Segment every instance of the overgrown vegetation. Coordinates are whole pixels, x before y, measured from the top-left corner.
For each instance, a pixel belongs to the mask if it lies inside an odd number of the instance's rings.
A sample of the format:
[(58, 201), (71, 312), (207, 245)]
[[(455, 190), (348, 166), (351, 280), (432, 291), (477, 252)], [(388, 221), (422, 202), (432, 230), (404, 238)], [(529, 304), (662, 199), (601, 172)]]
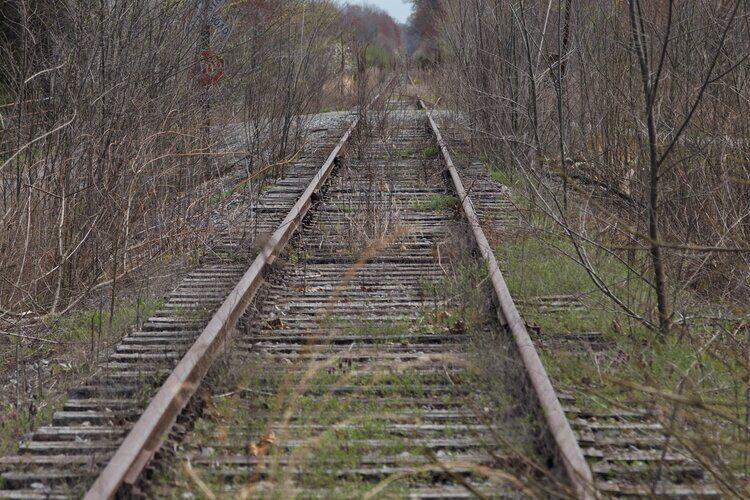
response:
[(422, 210), (449, 210), (455, 208), (458, 203), (458, 198), (452, 195), (442, 194), (431, 194), (428, 200), (420, 201), (415, 204), (415, 208)]
[[(487, 324), (489, 302), (486, 288), (478, 285), (486, 271), (477, 263), (456, 264), (450, 275), (437, 282), (425, 283), (423, 292), (442, 304), (439, 308), (426, 307), (415, 321), (347, 323), (329, 314), (320, 319), (323, 330), (340, 329), (350, 335), (367, 335), (375, 340), (386, 337), (389, 343), (400, 336), (405, 346), (410, 336), (443, 334), (468, 335), (472, 365), (468, 370), (460, 360), (440, 362), (438, 372), (419, 370), (425, 362), (398, 363), (394, 365), (336, 361), (340, 355), (331, 352), (325, 361), (296, 364), (294, 371), (269, 371), (262, 361), (248, 364), (241, 356), (216, 372), (212, 383), (219, 385), (196, 424), (191, 440), (202, 454), (229, 451), (255, 457), (268, 468), (261, 474), (251, 468), (227, 481), (217, 470), (201, 465), (175, 464), (161, 485), (171, 491), (176, 487), (184, 491), (199, 491), (204, 487), (218, 496), (230, 484), (239, 491), (285, 496), (307, 492), (325, 492), (328, 498), (362, 497), (376, 490), (387, 496), (404, 497), (410, 486), (430, 470), (401, 477), (385, 473), (381, 483), (356, 476), (341, 476), (342, 471), (357, 471), (369, 457), (399, 457), (417, 466), (431, 463), (428, 449), (416, 444), (414, 436), (393, 430), (394, 425), (418, 424), (429, 409), (414, 412), (405, 419), (404, 408), (414, 406), (413, 399), (431, 405), (440, 403), (425, 388), (443, 382), (446, 376), (469, 386), (465, 409), (484, 415), (487, 425), (497, 426), (496, 434), (478, 436), (494, 454), (508, 455), (508, 463), (516, 464), (502, 474), (519, 474), (517, 478), (532, 490), (545, 484), (535, 471), (539, 458), (533, 440), (535, 424), (526, 409), (519, 406), (508, 381), (513, 360), (509, 353), (507, 339), (498, 336), (496, 327)], [(452, 405), (463, 395), (446, 393), (441, 402)], [(443, 440), (454, 437), (448, 428), (436, 436)], [(337, 387), (358, 387), (358, 392), (336, 392)], [(329, 352), (330, 346), (324, 344), (311, 352)], [(450, 464), (450, 454), (439, 458)], [(375, 448), (371, 441), (381, 442)]]
[[(467, 8), (464, 1), (415, 1), (414, 31), (421, 36), (420, 53), (430, 61), (419, 81), (434, 100), (457, 113), (440, 117), (454, 126), (455, 144), (469, 156), (485, 158), (494, 180), (513, 189), (513, 201), (527, 229), (496, 235), (512, 291), (522, 302), (524, 319), (543, 344), (560, 334), (588, 331), (599, 332), (606, 348), (598, 355), (579, 345), (580, 352), (568, 353), (561, 346), (545, 357), (554, 379), (599, 406), (657, 408), (667, 429), (730, 495), (747, 496), (749, 388), (748, 379), (749, 218), (747, 125), (736, 117), (746, 115), (748, 103), (747, 72), (748, 43), (747, 6), (742, 2), (610, 2), (477, 1)], [(555, 295), (571, 307), (550, 306)]]
[(437, 145), (433, 145), (425, 148), (420, 152), (420, 155), (424, 158), (435, 158), (440, 154), (440, 150), (438, 146)]
[[(296, 154), (304, 139), (297, 117), (351, 96), (353, 27), (343, 19), (341, 8), (323, 0), (292, 0), (225, 5), (215, 12), (203, 12), (202, 1), (189, 4), (140, 1), (104, 3), (93, 12), (89, 4), (77, 3), (62, 9), (51, 1), (38, 2), (32, 10), (22, 1), (4, 2), (0, 8), (0, 76), (3, 106), (0, 110), (0, 207), (3, 230), (0, 234), (0, 313), (40, 315), (68, 310), (89, 290), (109, 286), (115, 296), (120, 282), (165, 254), (199, 246), (214, 234), (210, 202), (222, 200), (207, 191), (206, 182), (224, 173), (231, 164), (244, 167), (248, 179)], [(230, 19), (228, 30), (215, 28)]]
[[(451, 214), (426, 214), (413, 210), (445, 210), (456, 206), (456, 198), (445, 194), (423, 195), (424, 208), (414, 207), (411, 198), (395, 196), (396, 202), (383, 195), (381, 187), (389, 179), (390, 169), (368, 163), (373, 154), (367, 143), (356, 143), (366, 154), (343, 170), (324, 206), (335, 206), (344, 185), (357, 194), (356, 215), (337, 206), (337, 216), (314, 222), (316, 230), (326, 228), (321, 238), (300, 245), (286, 265), (305, 272), (295, 276), (307, 291), (307, 279), (316, 280), (312, 304), (303, 293), (291, 299), (292, 309), (285, 307), (286, 299), (271, 295), (262, 302), (270, 309), (254, 320), (263, 324), (268, 313), (275, 336), (288, 334), (293, 345), (267, 344), (248, 328), (258, 347), (246, 352), (233, 350), (227, 365), (216, 370), (211, 381), (215, 388), (190, 443), (183, 449), (180, 462), (161, 483), (162, 491), (203, 491), (206, 496), (240, 495), (280, 497), (322, 495), (333, 498), (406, 497), (410, 487), (424, 487), (436, 473), (460, 485), (440, 468), (472, 469), (474, 453), (487, 453), (500, 470), (479, 466), (461, 474), (492, 492), (509, 484), (542, 494), (554, 478), (545, 477), (538, 441), (539, 424), (515, 394), (523, 392), (509, 340), (494, 321), (484, 266), (467, 253), (467, 244)], [(431, 220), (441, 218), (451, 236), (436, 241), (445, 277), (436, 280), (432, 271), (415, 277), (410, 264), (398, 263), (409, 277), (376, 277), (381, 267), (401, 251), (409, 259), (410, 233), (383, 223), (401, 203), (407, 225), (416, 213)], [(368, 244), (336, 262), (342, 267), (315, 263), (322, 257), (338, 256), (347, 239), (358, 240), (365, 226)], [(229, 456), (263, 465), (215, 467), (214, 460)], [(375, 138), (359, 136), (358, 141), (383, 141), (396, 132), (379, 129)], [(398, 312), (386, 303), (391, 294), (405, 305)], [(366, 305), (369, 298), (384, 306), (383, 313)], [(431, 172), (429, 186), (440, 185), (439, 175)], [(337, 273), (320, 282), (319, 271)], [(283, 286), (298, 289), (288, 276)], [(401, 154), (388, 156), (397, 167)], [(357, 261), (347, 269), (349, 258)]]
[(491, 179), (496, 182), (502, 186), (511, 187), (517, 187), (521, 184), (519, 179), (510, 171), (500, 165), (491, 163), (490, 169)]
[[(24, 389), (2, 399), (9, 416), (22, 413), (44, 415), (32, 387), (46, 383), (63, 390), (63, 382), (86, 374), (76, 370), (106, 355), (106, 346), (135, 320), (142, 320), (157, 303), (130, 304), (143, 277), (171, 274), (175, 265), (190, 265), (239, 216), (245, 229), (247, 212), (235, 209), (245, 200), (254, 200), (269, 182), (300, 156), (309, 128), (304, 116), (325, 107), (349, 109), (358, 104), (352, 80), (370, 86), (382, 76), (380, 69), (357, 65), (358, 42), (372, 24), (353, 25), (345, 7), (323, 0), (295, 0), (225, 4), (212, 11), (217, 2), (106, 2), (94, 6), (78, 1), (62, 7), (52, 1), (28, 2), (12, 0), (0, 3), (0, 227), (0, 352), (6, 362), (0, 364), (1, 379)], [(368, 42), (396, 53), (400, 42), (397, 26), (386, 16)], [(9, 443), (19, 436), (8, 430)]]
[[(745, 441), (736, 441), (748, 430), (744, 422), (734, 416), (744, 414), (748, 404), (745, 382), (741, 378), (748, 368), (742, 346), (746, 339), (741, 333), (744, 324), (724, 318), (721, 304), (706, 303), (695, 290), (683, 291), (678, 303), (684, 304), (684, 319), (673, 337), (662, 340), (657, 331), (644, 324), (636, 314), (628, 315), (626, 310), (638, 311), (651, 298), (652, 290), (632, 269), (631, 262), (621, 261), (618, 255), (592, 244), (580, 246), (591, 266), (596, 268), (599, 285), (593, 283), (587, 267), (580, 264), (576, 249), (562, 229), (517, 193), (512, 197), (525, 222), (496, 235), (498, 258), (502, 263), (509, 288), (519, 304), (527, 327), (540, 348), (544, 364), (558, 389), (576, 395), (577, 404), (590, 410), (649, 408), (669, 417), (664, 423), (693, 456), (733, 488), (744, 488), (740, 476), (748, 449)], [(624, 302), (619, 306), (612, 303), (611, 294)]]
[[(66, 389), (87, 376), (107, 354), (111, 343), (141, 324), (162, 305), (162, 299), (146, 298), (137, 298), (131, 303), (125, 303), (115, 309), (113, 317), (103, 306), (92, 310), (80, 310), (66, 318), (51, 320), (42, 327), (35, 328), (35, 334), (44, 337), (27, 338), (17, 337), (8, 345), (2, 347), (2, 360), (0, 373), (10, 382), (0, 401), (3, 417), (0, 421), (0, 456), (15, 452), (19, 441), (24, 434), (49, 421), (53, 413), (59, 410), (67, 397)], [(60, 349), (65, 351), (64, 357), (60, 355)], [(41, 340), (48, 342), (38, 346)]]
[[(466, 110), (462, 124), (475, 151), (526, 184), (546, 214), (571, 229), (567, 235), (580, 245), (589, 241), (636, 256), (638, 271), (653, 290), (650, 304), (639, 313), (666, 337), (672, 325), (680, 322), (680, 290), (693, 288), (717, 299), (743, 303), (749, 295), (748, 217), (750, 213), (747, 131), (734, 117), (745, 114), (747, 89), (732, 82), (745, 80), (748, 43), (747, 25), (741, 21), (748, 11), (740, 0), (721, 4), (658, 2), (600, 2), (590, 9), (582, 3), (562, 0), (553, 8), (546, 2), (477, 2), (468, 9), (460, 2), (417, 1), (415, 16), (433, 61), (431, 77), (442, 84), (433, 94), (458, 110)], [(708, 38), (694, 36), (712, 25)], [(498, 181), (508, 181), (503, 174), (495, 173)], [(586, 216), (575, 210), (586, 206)], [(600, 221), (606, 232), (595, 229)], [(606, 34), (599, 27), (612, 27)]]
[[(217, 2), (174, 2), (150, 1), (86, 3), (29, 2), (12, 0), (0, 3), (0, 312), (0, 379), (9, 388), (0, 399), (2, 420), (0, 452), (8, 452), (24, 433), (49, 420), (73, 383), (82, 384), (94, 366), (107, 358), (115, 341), (135, 323), (142, 323), (161, 302), (153, 297), (138, 301), (140, 283), (151, 278), (167, 281), (175, 262), (191, 266), (197, 253), (214, 245), (220, 232), (232, 222), (231, 203), (256, 196), (264, 181), (294, 159), (305, 140), (301, 115), (317, 110), (323, 101), (341, 104), (352, 96), (344, 81), (352, 68), (337, 63), (351, 63), (351, 29), (342, 23), (340, 8), (326, 1), (302, 0), (225, 5), (217, 13), (202, 9)], [(215, 28), (229, 18), (233, 26), (228, 31)]]
[(118, 338), (131, 327), (143, 324), (163, 303), (163, 298), (143, 300), (139, 298), (131, 303), (121, 305), (115, 310), (113, 316), (107, 309), (95, 310), (80, 310), (62, 319), (51, 321), (47, 326), (50, 330), (51, 338), (63, 342), (77, 342), (90, 340), (92, 335), (96, 337), (98, 341), (110, 341)]

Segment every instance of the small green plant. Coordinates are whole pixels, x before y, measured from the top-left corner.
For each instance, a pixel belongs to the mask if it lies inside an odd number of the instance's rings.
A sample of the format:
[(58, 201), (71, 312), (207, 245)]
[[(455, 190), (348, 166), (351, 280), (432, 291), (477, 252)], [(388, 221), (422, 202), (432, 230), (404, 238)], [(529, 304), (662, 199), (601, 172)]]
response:
[(16, 451), (18, 445), (18, 441), (23, 434), (50, 420), (54, 412), (62, 408), (63, 401), (59, 399), (52, 401), (44, 401), (42, 405), (37, 401), (28, 406), (22, 405), (5, 414), (3, 419), (0, 423), (0, 455), (4, 455)]
[(402, 149), (396, 150), (396, 156), (400, 157), (401, 158), (410, 158), (414, 156), (415, 156), (416, 152), (414, 149), (410, 148), (406, 148)]
[(354, 210), (351, 205), (349, 205), (345, 203), (336, 203), (335, 205), (338, 211), (342, 212), (343, 213), (352, 213), (355, 211)]
[(449, 210), (455, 208), (458, 203), (458, 198), (452, 195), (440, 194), (432, 194), (428, 200), (417, 202), (414, 207), (420, 210), (430, 210), (434, 211), (443, 210)]
[(490, 171), (492, 180), (504, 186), (513, 187), (517, 186), (519, 182), (517, 178), (511, 173), (505, 169), (497, 166), (494, 166)]
[(420, 156), (423, 158), (427, 159), (431, 158), (435, 158), (439, 155), (440, 151), (439, 147), (437, 145), (433, 145), (425, 148), (420, 152)]

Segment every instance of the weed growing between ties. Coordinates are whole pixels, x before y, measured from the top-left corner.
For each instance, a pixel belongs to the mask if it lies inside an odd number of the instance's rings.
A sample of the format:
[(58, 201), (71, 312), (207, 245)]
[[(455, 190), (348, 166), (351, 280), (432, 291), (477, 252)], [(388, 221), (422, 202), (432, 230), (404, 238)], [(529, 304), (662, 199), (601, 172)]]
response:
[[(385, 458), (413, 453), (417, 461), (423, 456), (421, 449), (417, 449), (408, 435), (393, 435), (393, 424), (414, 424), (420, 421), (418, 412), (405, 419), (397, 413), (415, 399), (425, 398), (424, 384), (430, 384), (411, 366), (375, 367), (349, 361), (333, 353), (324, 362), (297, 364), (292, 376), (283, 366), (271, 368), (259, 358), (256, 362), (239, 361), (232, 364), (231, 371), (215, 378), (218, 383), (191, 437), (196, 446), (186, 460), (191, 460), (189, 469), (182, 462), (171, 471), (169, 482), (186, 492), (206, 490), (218, 496), (232, 488), (232, 496), (239, 490), (249, 494), (285, 498), (303, 489), (307, 491), (325, 491), (329, 498), (361, 497), (374, 486), (356, 475), (348, 477), (340, 471), (354, 471), (374, 453)], [(211, 467), (208, 462), (220, 459), (223, 454), (233, 452), (246, 455), (248, 466), (235, 466), (231, 478)], [(389, 494), (402, 495), (407, 483), (396, 483), (386, 489)], [(329, 352), (326, 347), (318, 352)]]
[(428, 200), (425, 200), (415, 203), (415, 208), (419, 210), (427, 210), (432, 211), (449, 210), (453, 209), (457, 206), (459, 201), (458, 198), (452, 195), (442, 194), (431, 194)]
[(440, 153), (440, 148), (436, 145), (430, 145), (421, 150), (418, 154), (424, 159), (428, 159), (437, 158)]
[[(488, 491), (545, 492), (552, 481), (536, 471), (547, 457), (539, 451), (537, 421), (516, 396), (506, 338), (493, 319), (482, 266), (466, 256), (466, 242), (448, 214), (428, 214), (409, 205), (414, 199), (390, 197), (397, 190), (381, 181), (399, 177), (400, 172), (384, 175), (386, 168), (403, 168), (405, 162), (386, 151), (396, 165), (377, 165), (382, 151), (360, 143), (363, 158), (375, 159), (341, 175), (360, 179), (347, 186), (346, 179), (333, 180), (332, 199), (313, 221), (327, 231), (318, 241), (318, 232), (308, 231), (297, 252), (289, 252), (284, 274), (271, 298), (247, 341), (236, 338), (238, 357), (216, 377), (210, 412), (205, 412), (173, 473), (180, 488), (204, 496), (323, 496), (337, 498), (406, 495), (410, 488), (453, 483), (459, 488), (466, 480)], [(447, 236), (435, 238), (381, 224), (395, 207), (409, 216), (404, 219), (424, 221), (427, 229)], [(353, 213), (339, 208), (335, 195), (342, 188), (353, 192)], [(352, 233), (364, 249), (341, 252)], [(428, 193), (437, 191), (431, 178)]]

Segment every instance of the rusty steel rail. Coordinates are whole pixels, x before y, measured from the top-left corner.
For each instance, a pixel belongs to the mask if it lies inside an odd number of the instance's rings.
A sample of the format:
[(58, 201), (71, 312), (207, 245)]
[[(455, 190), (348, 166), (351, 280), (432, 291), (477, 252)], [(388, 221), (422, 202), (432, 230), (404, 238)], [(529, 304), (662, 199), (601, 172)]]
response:
[(563, 461), (567, 475), (578, 497), (584, 499), (597, 498), (592, 473), (553, 387), (509, 291), (500, 269), (493, 251), (485, 235), (471, 200), (454, 165), (445, 142), (438, 127), (424, 101), (420, 97), (419, 104), (425, 111), (451, 177), (454, 188), (461, 202), (463, 212), (472, 230), (475, 242), (486, 264), (499, 307), (497, 313), (501, 322), (508, 327), (512, 334), (517, 348), (542, 410), (548, 427)]
[(321, 188), (333, 170), (334, 160), (358, 124), (356, 116), (344, 134), (313, 178), (309, 185), (234, 288), (220, 306), (195, 342), (174, 369), (84, 497), (90, 500), (114, 497), (123, 484), (135, 484), (143, 470), (160, 446), (164, 438), (212, 365), (236, 324), (247, 308), (263, 281), (265, 271), (273, 262), (298, 227), (311, 206), (314, 196)]

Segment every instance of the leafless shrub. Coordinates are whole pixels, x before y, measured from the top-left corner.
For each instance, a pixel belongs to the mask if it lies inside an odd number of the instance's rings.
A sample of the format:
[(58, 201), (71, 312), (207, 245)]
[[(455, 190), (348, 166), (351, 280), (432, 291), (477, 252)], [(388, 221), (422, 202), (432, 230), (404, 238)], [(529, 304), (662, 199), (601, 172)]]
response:
[[(303, 142), (295, 117), (319, 106), (321, 94), (333, 76), (335, 46), (328, 42), (339, 37), (338, 10), (328, 2), (295, 0), (240, 5), (219, 14), (206, 13), (201, 2), (176, 3), (141, 0), (96, 4), (17, 1), (3, 3), (4, 42), (0, 48), (1, 79), (5, 102), (0, 109), (0, 223), (0, 309), (9, 314), (63, 312), (90, 289), (111, 284), (113, 301), (118, 280), (166, 253), (211, 236), (207, 205), (198, 186), (224, 172), (232, 160), (245, 162), (249, 175), (295, 153)], [(240, 119), (246, 124), (245, 139), (223, 148), (218, 142), (227, 123)], [(213, 16), (231, 18), (232, 30), (227, 37), (212, 30)]]
[[(537, 186), (534, 191), (547, 196), (558, 219), (564, 215), (569, 190), (596, 188), (596, 209), (618, 215), (619, 245), (652, 254), (649, 272), (660, 315), (652, 321), (666, 329), (671, 321), (679, 321), (678, 289), (699, 288), (724, 298), (747, 295), (748, 220), (750, 200), (747, 195), (747, 136), (743, 121), (737, 118), (747, 111), (747, 90), (744, 84), (748, 58), (747, 9), (742, 2), (674, 4), (670, 1), (642, 3), (635, 0), (626, 5), (608, 1), (585, 7), (579, 2), (476, 2), (464, 9), (461, 2), (441, 2), (442, 41), (451, 61), (440, 68), (454, 85), (444, 86), (444, 95), (466, 111), (467, 126), (478, 147), (500, 161), (505, 169), (521, 173)], [(560, 180), (560, 193), (549, 189), (548, 178)], [(583, 227), (573, 227), (573, 233), (587, 236)]]

